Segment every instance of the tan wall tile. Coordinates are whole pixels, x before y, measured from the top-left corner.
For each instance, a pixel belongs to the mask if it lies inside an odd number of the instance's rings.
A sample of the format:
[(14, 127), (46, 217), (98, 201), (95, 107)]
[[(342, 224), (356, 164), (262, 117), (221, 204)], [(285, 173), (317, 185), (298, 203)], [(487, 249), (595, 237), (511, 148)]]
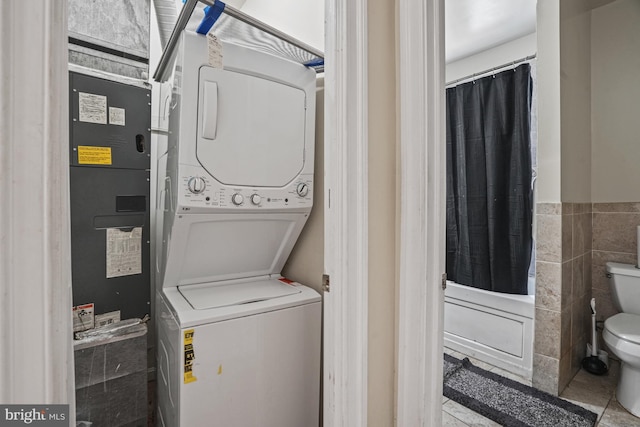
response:
[(585, 219), (586, 219), (584, 214), (579, 215), (574, 215), (573, 217), (572, 232), (573, 230), (572, 239), (572, 256), (575, 257), (585, 254)]
[(536, 308), (535, 313), (535, 321), (534, 352), (545, 355), (550, 357), (559, 358), (561, 354), (561, 339), (564, 327), (561, 323), (561, 313), (559, 312)]
[(535, 306), (549, 310), (560, 311), (562, 307), (562, 269), (561, 264), (540, 261), (536, 263), (536, 293)]
[(566, 261), (569, 260), (575, 256), (575, 252), (573, 250), (573, 229), (574, 215), (562, 215), (562, 246), (561, 250), (562, 256), (562, 261)]
[(574, 208), (575, 204), (573, 203), (562, 203), (561, 208), (562, 215), (572, 215), (574, 212)]
[(592, 274), (591, 278), (592, 288), (609, 289), (609, 284), (606, 275), (606, 262), (617, 262), (629, 264), (635, 264), (637, 260), (636, 258), (636, 254), (601, 251), (594, 250), (592, 253)]
[(571, 260), (562, 263), (562, 298), (561, 309), (563, 310), (567, 307), (571, 305), (572, 301), (572, 291), (573, 269), (573, 263)]
[(584, 248), (586, 253), (590, 252), (593, 248), (593, 232), (591, 214), (585, 214), (586, 220), (585, 218), (584, 239)]
[(594, 213), (593, 218), (593, 249), (605, 251), (616, 252), (636, 253), (637, 249), (636, 238), (637, 234), (636, 229), (640, 222), (640, 213), (616, 213), (612, 214), (602, 213)]
[(588, 204), (584, 203), (575, 203), (573, 213), (576, 214), (583, 214), (587, 212), (588, 212), (589, 209)]
[(558, 215), (537, 215), (537, 229), (536, 252), (536, 257), (538, 261), (557, 262), (562, 262), (561, 242), (562, 224), (562, 216)]
[(536, 388), (556, 396), (559, 394), (558, 385), (559, 369), (560, 371), (559, 359), (546, 356), (540, 354), (534, 353), (533, 362), (532, 386)]
[(582, 339), (575, 343), (572, 348), (571, 353), (571, 367), (572, 371), (577, 372), (581, 367), (582, 361), (586, 355), (586, 340)]
[(577, 371), (572, 369), (572, 354), (570, 350), (559, 360), (559, 368), (558, 389), (558, 393), (561, 393), (568, 384), (573, 377)]
[(640, 202), (624, 202), (620, 203), (593, 203), (593, 212), (640, 212)]
[(559, 203), (536, 203), (536, 210), (537, 214), (546, 215), (560, 215), (562, 211), (561, 207), (563, 206)]
[(571, 302), (572, 304), (581, 298), (584, 293), (583, 272), (583, 255), (573, 259), (572, 262), (573, 275), (572, 276), (572, 291)]
[(588, 252), (583, 258), (584, 265), (583, 266), (583, 271), (584, 277), (583, 277), (585, 289), (585, 294), (591, 294), (592, 282), (592, 253)]
[(573, 304), (571, 310), (571, 346), (573, 346), (580, 341), (584, 341), (586, 333), (585, 326), (584, 317), (585, 313), (585, 309), (590, 312), (589, 306), (584, 305), (585, 302), (583, 298), (581, 298)]
[(571, 305), (561, 311), (561, 316), (560, 323), (561, 321), (560, 339), (560, 355), (564, 355), (570, 351), (572, 340), (572, 328), (571, 330), (572, 322), (572, 312), (573, 306)]
[(598, 321), (605, 320), (619, 312), (615, 306), (612, 299), (611, 292), (609, 289), (604, 289), (595, 288), (593, 291), (592, 296), (596, 301), (596, 307), (597, 317), (596, 315)]

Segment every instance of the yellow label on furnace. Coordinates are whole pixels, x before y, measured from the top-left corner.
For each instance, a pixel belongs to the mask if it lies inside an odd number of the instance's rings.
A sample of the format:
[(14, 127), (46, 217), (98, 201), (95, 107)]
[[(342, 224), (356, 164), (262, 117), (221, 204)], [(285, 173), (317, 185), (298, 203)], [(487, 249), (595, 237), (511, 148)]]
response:
[(184, 330), (184, 383), (187, 384), (196, 381), (197, 379), (193, 374), (193, 366), (195, 358), (195, 354), (193, 344), (193, 339), (195, 331), (194, 329)]
[(78, 164), (99, 165), (111, 165), (112, 163), (111, 147), (85, 146), (78, 146)]

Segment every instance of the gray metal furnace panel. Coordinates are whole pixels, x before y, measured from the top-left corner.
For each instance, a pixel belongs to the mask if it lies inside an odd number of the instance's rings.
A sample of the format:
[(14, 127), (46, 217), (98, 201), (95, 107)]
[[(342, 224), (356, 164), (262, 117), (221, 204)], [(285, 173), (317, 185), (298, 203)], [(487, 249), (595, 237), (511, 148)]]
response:
[(96, 314), (120, 310), (122, 319), (141, 318), (150, 313), (150, 281), (149, 170), (71, 166), (70, 171), (71, 233), (73, 302), (74, 306), (94, 302)]
[(150, 169), (151, 90), (149, 90), (78, 73), (70, 72), (70, 164), (75, 166), (109, 168)]

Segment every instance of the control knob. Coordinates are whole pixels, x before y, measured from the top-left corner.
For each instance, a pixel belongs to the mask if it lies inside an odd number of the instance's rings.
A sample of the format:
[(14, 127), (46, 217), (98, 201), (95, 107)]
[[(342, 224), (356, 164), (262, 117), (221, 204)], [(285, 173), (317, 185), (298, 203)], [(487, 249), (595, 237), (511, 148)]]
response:
[(261, 196), (257, 194), (253, 194), (250, 198), (251, 202), (255, 205), (259, 205), (261, 202)]
[(239, 193), (234, 193), (236, 194), (233, 194), (231, 199), (233, 204), (237, 206), (242, 205), (244, 201), (244, 197)]
[(304, 197), (308, 194), (309, 190), (309, 188), (307, 184), (305, 183), (299, 183), (297, 186), (296, 191), (299, 197)]
[(200, 194), (205, 191), (206, 185), (205, 180), (201, 177), (191, 177), (188, 181), (188, 188), (191, 193), (196, 194)]

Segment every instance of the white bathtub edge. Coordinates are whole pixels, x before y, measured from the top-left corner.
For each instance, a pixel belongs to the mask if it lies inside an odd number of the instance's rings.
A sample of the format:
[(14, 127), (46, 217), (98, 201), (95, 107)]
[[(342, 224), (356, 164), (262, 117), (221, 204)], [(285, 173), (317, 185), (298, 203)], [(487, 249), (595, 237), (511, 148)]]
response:
[[(445, 317), (447, 312), (447, 305), (456, 305), (480, 312), (484, 316), (493, 316), (497, 322), (507, 319), (522, 325), (521, 334), (512, 338), (516, 340), (521, 340), (522, 352), (521, 357), (500, 350), (491, 346), (448, 331), (445, 325), (444, 338), (444, 346), (500, 368), (524, 378), (531, 379), (532, 375), (535, 304), (534, 295), (519, 295), (501, 294), (468, 287), (448, 281), (445, 293)], [(472, 316), (469, 316), (470, 327), (474, 326)]]

